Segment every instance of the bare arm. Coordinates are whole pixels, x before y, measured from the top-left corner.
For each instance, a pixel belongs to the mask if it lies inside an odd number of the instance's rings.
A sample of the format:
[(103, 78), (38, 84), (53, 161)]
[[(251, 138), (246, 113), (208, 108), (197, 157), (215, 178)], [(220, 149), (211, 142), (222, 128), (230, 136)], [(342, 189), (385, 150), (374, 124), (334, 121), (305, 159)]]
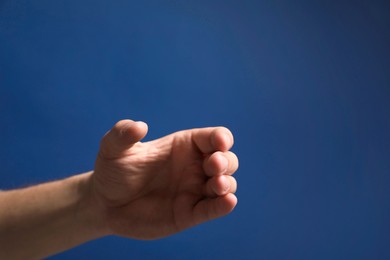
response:
[(41, 259), (56, 252), (60, 252), (78, 245), (85, 242), (109, 234), (104, 228), (101, 215), (87, 199), (86, 195), (89, 191), (88, 180), (91, 176), (91, 173), (86, 173), (62, 180), (17, 190), (0, 192), (0, 259)]

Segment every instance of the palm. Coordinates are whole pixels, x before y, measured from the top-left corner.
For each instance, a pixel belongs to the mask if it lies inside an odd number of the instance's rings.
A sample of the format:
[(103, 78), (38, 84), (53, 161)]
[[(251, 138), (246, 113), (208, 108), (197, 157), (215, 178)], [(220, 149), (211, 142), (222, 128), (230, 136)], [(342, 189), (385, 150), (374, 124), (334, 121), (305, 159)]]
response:
[[(144, 239), (163, 237), (199, 223), (214, 217), (209, 211), (212, 206), (209, 202), (210, 192), (207, 191), (207, 183), (210, 178), (204, 168), (204, 160), (211, 154), (203, 153), (194, 140), (192, 130), (183, 131), (149, 142), (144, 143), (138, 142), (124, 152), (119, 157), (111, 158), (100, 155), (96, 163), (95, 174), (97, 193), (100, 198), (108, 206), (108, 221), (113, 232), (120, 235)], [(211, 197), (218, 197), (215, 193)]]

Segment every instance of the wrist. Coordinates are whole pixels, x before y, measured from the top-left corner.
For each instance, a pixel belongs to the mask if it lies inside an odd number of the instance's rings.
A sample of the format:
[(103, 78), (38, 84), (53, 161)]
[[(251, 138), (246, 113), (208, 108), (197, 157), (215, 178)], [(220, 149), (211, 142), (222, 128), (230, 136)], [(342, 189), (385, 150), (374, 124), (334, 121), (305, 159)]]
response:
[(74, 182), (74, 191), (76, 195), (75, 217), (76, 217), (82, 228), (88, 235), (88, 240), (90, 240), (105, 236), (110, 234), (110, 230), (108, 227), (107, 222), (106, 211), (104, 207), (96, 197), (94, 193), (92, 180), (92, 176), (93, 172), (92, 171), (75, 176), (71, 177), (70, 180)]

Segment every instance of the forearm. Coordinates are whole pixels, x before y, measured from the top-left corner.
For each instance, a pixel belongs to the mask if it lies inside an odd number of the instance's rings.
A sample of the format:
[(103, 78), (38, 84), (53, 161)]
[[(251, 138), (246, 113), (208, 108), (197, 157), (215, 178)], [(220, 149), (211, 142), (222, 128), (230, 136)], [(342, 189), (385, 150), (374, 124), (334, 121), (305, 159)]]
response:
[(60, 252), (78, 245), (90, 240), (100, 237), (106, 234), (104, 227), (104, 221), (97, 207), (88, 195), (90, 189), (89, 180), (91, 173), (85, 173), (62, 180), (35, 186), (29, 188), (11, 191), (0, 192), (0, 259), (39, 259)]

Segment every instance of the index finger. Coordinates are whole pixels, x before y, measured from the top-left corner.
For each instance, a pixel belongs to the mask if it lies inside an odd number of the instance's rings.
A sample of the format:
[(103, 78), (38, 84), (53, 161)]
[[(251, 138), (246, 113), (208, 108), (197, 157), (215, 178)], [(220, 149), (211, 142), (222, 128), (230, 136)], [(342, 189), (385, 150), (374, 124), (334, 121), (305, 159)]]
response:
[(192, 139), (193, 141), (202, 153), (207, 154), (215, 152), (220, 151), (224, 152), (230, 150), (234, 143), (234, 139), (233, 135), (230, 130), (225, 127), (210, 127), (206, 128), (201, 128), (192, 130)]

